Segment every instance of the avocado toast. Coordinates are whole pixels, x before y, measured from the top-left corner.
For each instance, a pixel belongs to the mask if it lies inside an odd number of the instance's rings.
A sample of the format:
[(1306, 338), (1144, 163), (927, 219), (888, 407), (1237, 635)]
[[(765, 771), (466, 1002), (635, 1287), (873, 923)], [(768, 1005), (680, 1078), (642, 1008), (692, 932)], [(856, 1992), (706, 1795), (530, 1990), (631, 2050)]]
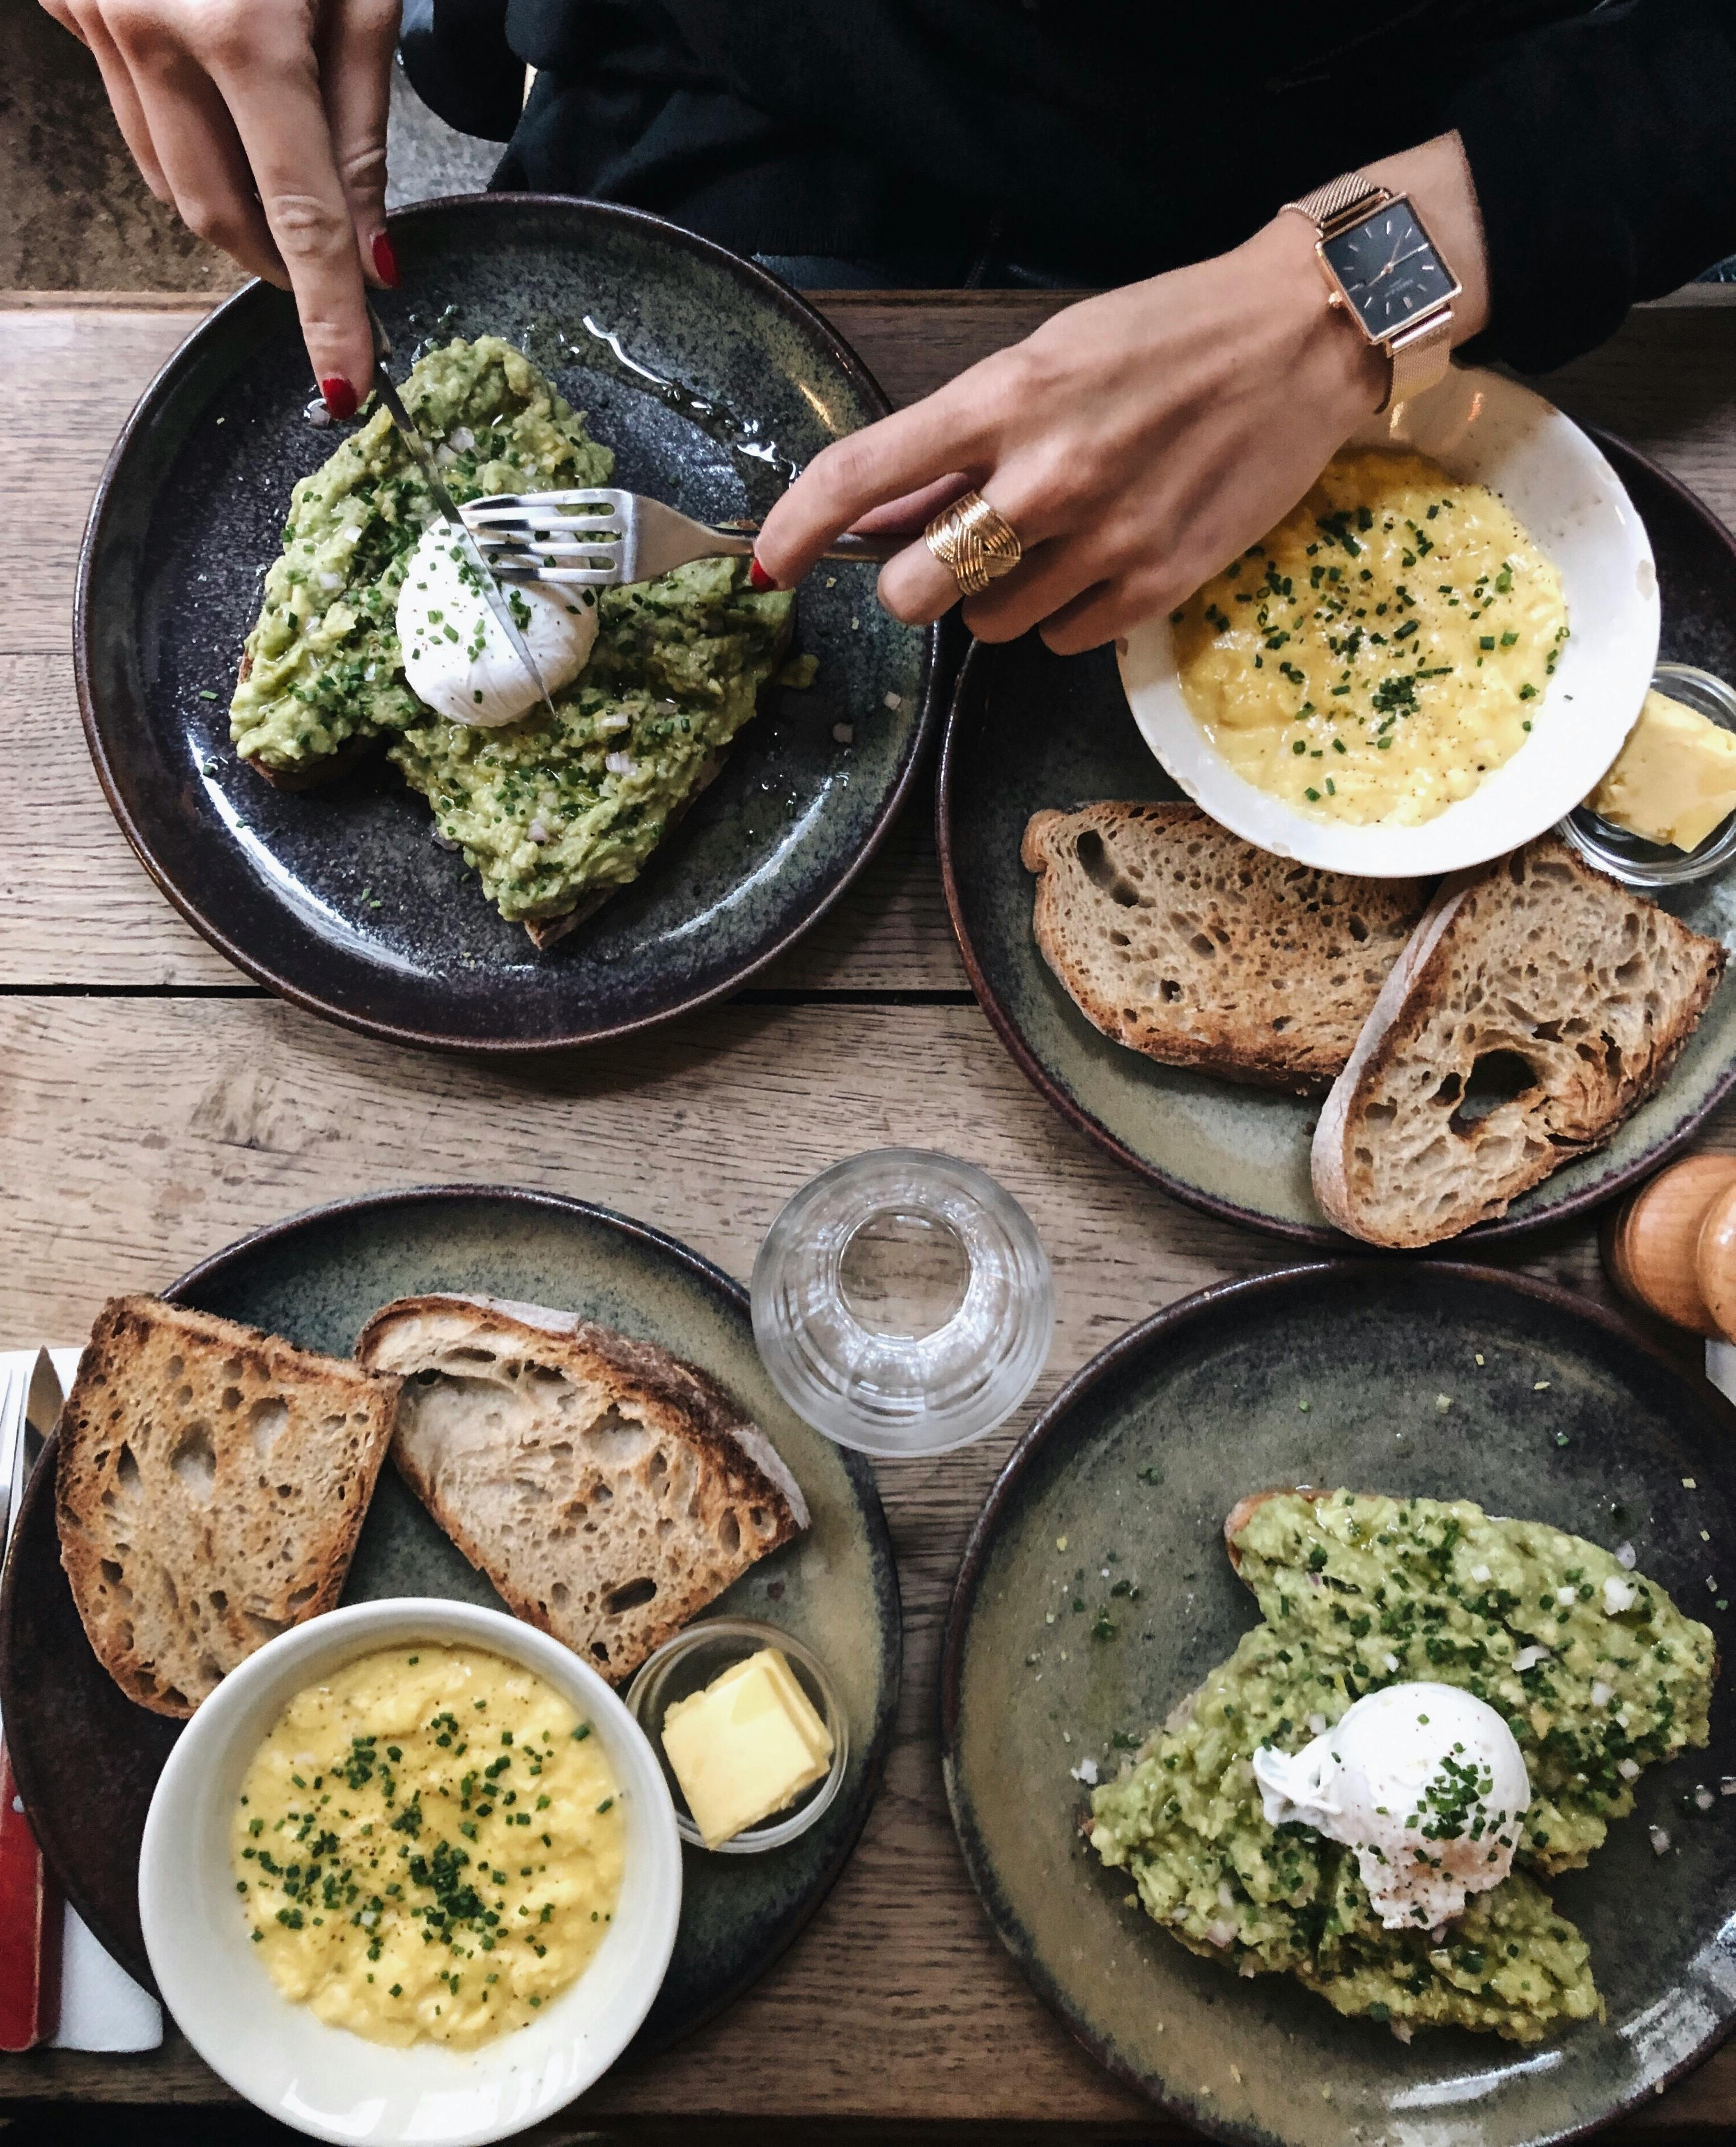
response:
[[(1715, 1649), (1708, 1629), (1678, 1612), (1664, 1591), (1600, 1548), (1542, 1523), (1491, 1519), (1473, 1504), (1333, 1493), (1278, 1492), (1241, 1502), (1225, 1524), (1232, 1558), (1258, 1599), (1263, 1620), (1146, 1743), (1130, 1767), (1092, 1797), (1092, 1842), (1105, 1864), (1128, 1869), (1146, 1910), (1187, 1947), (1249, 1974), (1288, 1971), (1343, 2012), (1388, 2021), (1404, 2036), (1416, 2025), (1459, 2024), (1528, 2043), (1601, 2009), (1583, 1939), (1553, 1908), (1540, 1878), (1584, 1862), (1633, 1802), (1632, 1783), (1646, 1767), (1706, 1743)], [(1268, 1824), (1250, 1762), (1262, 1744), (1293, 1750), (1339, 1719), (1355, 1699), (1392, 1684), (1427, 1680), (1460, 1686), (1500, 1712), (1523, 1750), (1534, 1795), (1513, 1872), (1438, 1931), (1385, 1929), (1373, 1913), (1351, 1852), (1303, 1825)]]
[[(751, 589), (741, 561), (700, 560), (652, 583), (596, 591), (600, 624), (589, 664), (543, 709), (493, 729), (453, 722), (423, 706), (405, 683), (395, 618), (406, 561), (435, 513), (429, 493), (383, 408), (377, 408), (318, 469), (296, 485), (281, 553), (267, 574), (261, 614), (248, 637), (231, 710), (231, 737), (242, 757), (285, 787), (304, 788), (343, 770), (373, 739), (431, 808), (438, 838), (461, 850), (502, 914), (545, 943), (613, 889), (628, 883), (706, 782), (781, 662), (791, 626), (792, 596)], [(486, 336), (428, 353), (403, 384), (404, 403), (436, 450), (453, 499), (608, 483), (614, 462), (543, 375), (511, 345)]]

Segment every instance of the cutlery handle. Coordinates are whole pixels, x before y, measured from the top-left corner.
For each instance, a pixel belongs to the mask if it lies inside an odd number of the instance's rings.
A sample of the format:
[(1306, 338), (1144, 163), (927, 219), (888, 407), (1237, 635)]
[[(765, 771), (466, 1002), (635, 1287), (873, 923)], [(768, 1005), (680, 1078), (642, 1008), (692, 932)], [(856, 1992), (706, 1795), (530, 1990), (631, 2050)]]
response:
[[(884, 563), (920, 539), (920, 531), (868, 535), (842, 534), (820, 555), (823, 559), (867, 561)], [(752, 552), (752, 540), (761, 525), (756, 522), (744, 520), (712, 526), (714, 534), (738, 541), (740, 555), (746, 556)]]
[(63, 1915), (61, 1899), (48, 1874), (16, 1787), (9, 1755), (0, 1744), (0, 2052), (22, 2052), (52, 2039), (59, 2023)]
[(920, 538), (920, 533), (909, 533), (864, 536), (842, 535), (821, 556), (825, 559), (861, 560), (885, 563)]

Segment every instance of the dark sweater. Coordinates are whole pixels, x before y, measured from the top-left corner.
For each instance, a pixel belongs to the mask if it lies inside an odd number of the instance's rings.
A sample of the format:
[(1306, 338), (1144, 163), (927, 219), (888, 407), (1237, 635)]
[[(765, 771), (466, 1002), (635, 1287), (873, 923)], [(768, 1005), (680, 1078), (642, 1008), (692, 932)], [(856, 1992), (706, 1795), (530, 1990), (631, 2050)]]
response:
[[(1233, 246), (1290, 198), (1348, 168), (1457, 127), (1465, 144), (1483, 211), (1492, 275), (1492, 328), (1476, 353), (1537, 371), (1560, 363), (1608, 335), (1635, 299), (1663, 294), (1736, 248), (1736, 8), (1728, 0), (1374, 0), (1358, 15), (1250, 0), (1233, 8), (1149, 0), (412, 0), (404, 56), (418, 91), (457, 127), (508, 143), (497, 184), (616, 200), (656, 211), (744, 253), (852, 259), (898, 283), (949, 284), (978, 279), (1100, 285), (1131, 281)], [(518, 110), (525, 62), (540, 70), (528, 108)]]

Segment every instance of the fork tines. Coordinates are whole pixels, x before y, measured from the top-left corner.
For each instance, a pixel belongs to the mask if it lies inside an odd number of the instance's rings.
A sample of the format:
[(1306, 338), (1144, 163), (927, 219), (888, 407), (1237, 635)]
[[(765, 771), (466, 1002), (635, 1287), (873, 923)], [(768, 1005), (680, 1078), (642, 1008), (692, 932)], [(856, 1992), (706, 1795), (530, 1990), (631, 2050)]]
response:
[(575, 489), (536, 494), (534, 513), (526, 498), (510, 494), (483, 498), (463, 507), (461, 514), (490, 568), (501, 578), (601, 585), (619, 578), (621, 546), (627, 535), (627, 494), (608, 489)]

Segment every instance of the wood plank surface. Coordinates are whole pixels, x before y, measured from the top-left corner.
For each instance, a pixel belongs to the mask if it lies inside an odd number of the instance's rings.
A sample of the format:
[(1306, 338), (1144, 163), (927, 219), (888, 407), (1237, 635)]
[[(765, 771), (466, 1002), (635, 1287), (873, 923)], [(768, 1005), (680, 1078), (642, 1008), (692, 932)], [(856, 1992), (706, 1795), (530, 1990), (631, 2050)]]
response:
[[(1058, 1323), (1050, 1365), (1019, 1422), (972, 1449), (878, 1471), (905, 1590), (905, 1694), (886, 1785), (858, 1852), (817, 1921), (751, 1995), (673, 2056), (608, 2080), (585, 2104), (588, 2114), (733, 2110), (793, 2118), (848, 2110), (864, 2119), (1137, 2122), (1141, 2107), (1073, 2048), (1002, 1953), (966, 1881), (948, 1824), (933, 1735), (938, 1649), (947, 1595), (968, 1526), (1017, 1434), (1070, 1373), (1125, 1326), (1204, 1282), (1283, 1263), (1284, 1247), (1183, 1209), (1140, 1185), (1057, 1120), (1013, 1068), (974, 1006), (733, 1008), (623, 1046), (508, 1073), (362, 1041), (269, 999), (41, 998), (0, 998), (0, 1239), (14, 1254), (6, 1323), (11, 1334), (74, 1338), (108, 1291), (160, 1285), (199, 1255), (263, 1222), (336, 1194), (418, 1181), (514, 1179), (598, 1200), (643, 1217), (741, 1275), (779, 1204), (804, 1179), (839, 1156), (883, 1143), (932, 1144), (981, 1163), (1028, 1206), (1055, 1264)], [(0, 2098), (61, 2094), (188, 2100), (221, 2096), (219, 2086), (182, 2045), (147, 2062), (47, 2056), (0, 2064)], [(1658, 2104), (1657, 2123), (1736, 2125), (1736, 2051)], [(1532, 1268), (1600, 1294), (1593, 1242), (1582, 1229), (1543, 1249)], [(1736, 1145), (1736, 1111), (1717, 1135)]]
[[(45, 984), (229, 986), (241, 980), (157, 893), (113, 822), (87, 759), (68, 662), (73, 571), (86, 512), (109, 448), (139, 391), (206, 310), (185, 305), (112, 308), (40, 304), (0, 308), (0, 438), (20, 447), (0, 465), (0, 557), (18, 601), (0, 628), (0, 734), (13, 742), (16, 809), (0, 820), (0, 988)], [(1573, 413), (1622, 433), (1684, 478), (1736, 526), (1736, 308), (1640, 308), (1612, 343), (1542, 384)], [(763, 982), (784, 990), (962, 989), (965, 980), (946, 923), (932, 855), (932, 788), (915, 791), (898, 830), (857, 888)], [(820, 294), (821, 303), (898, 403), (916, 398), (983, 355), (1020, 337), (1066, 300), (1058, 293)], [(43, 874), (38, 848), (45, 821), (68, 868)]]

